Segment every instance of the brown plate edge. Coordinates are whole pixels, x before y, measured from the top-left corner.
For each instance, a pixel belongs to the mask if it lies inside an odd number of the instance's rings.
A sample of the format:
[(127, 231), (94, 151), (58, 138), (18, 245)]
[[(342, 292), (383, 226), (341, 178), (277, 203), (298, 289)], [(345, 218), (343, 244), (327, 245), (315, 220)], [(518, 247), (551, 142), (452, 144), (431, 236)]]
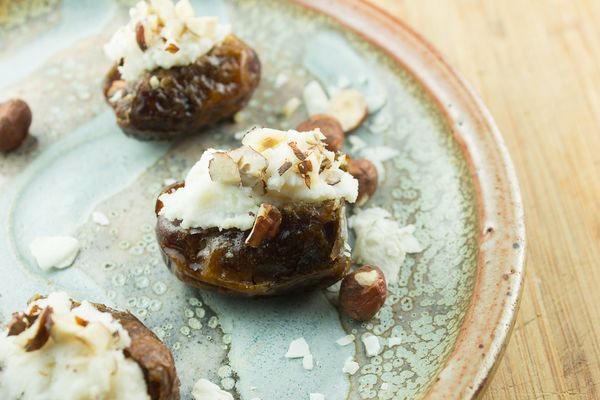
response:
[(524, 213), (518, 181), (512, 161), (498, 128), (486, 107), (471, 87), (425, 39), (401, 21), (388, 14), (383, 10), (362, 0), (293, 0), (300, 4), (330, 16), (385, 52), (412, 75), (429, 93), (444, 116), (463, 152), (471, 173), (477, 196), (480, 231), (477, 273), (472, 299), (454, 348), (425, 397), (433, 399), (447, 398), (464, 399), (479, 397), (484, 391), (502, 355), (513, 327), (523, 287), (526, 249)]

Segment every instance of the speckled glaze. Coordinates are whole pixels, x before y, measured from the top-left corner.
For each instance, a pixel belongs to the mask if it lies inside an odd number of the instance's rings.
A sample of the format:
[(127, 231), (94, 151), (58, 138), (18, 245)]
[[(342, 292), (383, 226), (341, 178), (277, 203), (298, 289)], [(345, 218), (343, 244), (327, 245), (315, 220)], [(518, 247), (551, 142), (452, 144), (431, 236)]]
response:
[(371, 43), (385, 51), (412, 74), (428, 91), (447, 120), (455, 138), (460, 144), (474, 182), (478, 204), (479, 224), (477, 275), (471, 303), (454, 348), (425, 397), (433, 399), (473, 398), (482, 394), (507, 343), (519, 304), (524, 276), (526, 248), (523, 207), (514, 167), (499, 131), (485, 106), (469, 86), (429, 43), (403, 23), (380, 10), (363, 2), (353, 0), (321, 2), (313, 0), (299, 0), (303, 4), (330, 15), (360, 34)]
[[(233, 23), (236, 33), (258, 51), (263, 65), (263, 80), (249, 106), (234, 121), (215, 126), (202, 135), (170, 144), (145, 144), (127, 138), (120, 132), (102, 98), (100, 83), (109, 66), (98, 47), (126, 17), (126, 9), (114, 3), (64, 0), (58, 9), (31, 25), (30, 34), (20, 38), (22, 46), (16, 48), (9, 42), (0, 42), (0, 85), (3, 98), (24, 97), (34, 110), (33, 136), (15, 153), (0, 156), (0, 275), (11, 277), (0, 281), (0, 323), (33, 293), (63, 289), (75, 296), (132, 311), (173, 349), (182, 383), (182, 399), (189, 399), (193, 381), (205, 376), (240, 398), (299, 400), (314, 392), (323, 392), (328, 400), (349, 399), (470, 398), (481, 392), (507, 339), (520, 294), (525, 248), (523, 218), (516, 178), (499, 133), (479, 99), (431, 47), (401, 23), (359, 0), (300, 0), (295, 3), (271, 0), (216, 0), (192, 2), (201, 13), (214, 14)], [(367, 150), (388, 145), (400, 153), (385, 163), (385, 176), (376, 195), (367, 205), (386, 207), (401, 225), (415, 224), (424, 252), (408, 256), (380, 314), (363, 325), (338, 315), (334, 290), (280, 299), (234, 299), (185, 287), (164, 268), (153, 233), (155, 199), (167, 179), (181, 179), (206, 147), (235, 147), (241, 132), (255, 124), (290, 129), (307, 116), (302, 109), (288, 119), (280, 112), (287, 99), (300, 96), (305, 83), (317, 78), (330, 91), (349, 84), (362, 90), (374, 112), (355, 134), (367, 143), (367, 149), (344, 148), (354, 156), (364, 156)], [(41, 273), (26, 248), (35, 235), (72, 233), (82, 241), (82, 250), (72, 269)], [(290, 340), (302, 336), (309, 342), (316, 364), (313, 371), (304, 371), (299, 363), (283, 358)], [(361, 336), (400, 337), (402, 344), (366, 358)], [(362, 367), (352, 378), (341, 372), (345, 358), (353, 356)], [(88, 219), (92, 210), (102, 211), (110, 219), (110, 226), (98, 226)], [(359, 339), (353, 346), (339, 347), (334, 341), (350, 332)], [(37, 32), (44, 32), (52, 38), (50, 46)], [(79, 20), (93, 21), (81, 29)]]

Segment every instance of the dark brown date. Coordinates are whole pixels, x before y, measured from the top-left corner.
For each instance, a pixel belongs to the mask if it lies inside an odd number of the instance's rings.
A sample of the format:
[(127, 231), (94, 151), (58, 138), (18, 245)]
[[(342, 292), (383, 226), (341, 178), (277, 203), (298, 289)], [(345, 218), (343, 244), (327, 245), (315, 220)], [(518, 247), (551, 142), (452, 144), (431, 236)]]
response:
[(179, 389), (180, 383), (176, 371), (174, 358), (166, 345), (159, 340), (154, 333), (145, 326), (142, 322), (129, 312), (115, 310), (100, 304), (94, 304), (99, 311), (111, 313), (115, 319), (119, 320), (124, 329), (128, 332), (131, 338), (131, 345), (124, 350), (125, 356), (134, 360), (139, 365), (143, 372), (147, 387), (148, 394), (152, 400), (180, 400), (180, 394)]
[[(158, 214), (163, 204), (157, 200), (156, 211), (158, 217), (156, 235), (167, 266), (180, 280), (189, 285), (230, 294), (253, 296), (268, 296), (313, 290), (329, 286), (344, 277), (350, 265), (350, 258), (346, 255), (344, 246), (346, 235), (344, 205), (338, 201), (331, 200), (318, 204), (300, 203), (277, 207), (281, 213), (281, 222), (275, 236), (255, 247), (244, 244), (250, 230), (207, 228), (209, 229), (181, 228), (179, 221), (171, 221)], [(169, 193), (183, 186), (182, 182), (166, 187), (163, 193)]]
[[(114, 109), (118, 124), (125, 134), (141, 140), (166, 140), (185, 135), (195, 134), (207, 126), (232, 116), (246, 105), (260, 81), (261, 64), (255, 51), (235, 36), (231, 34), (219, 45), (190, 65), (164, 69), (160, 68), (144, 73), (138, 80), (125, 82), (121, 78), (116, 65), (109, 72), (104, 84), (104, 94), (108, 102)], [(114, 95), (118, 91), (122, 93), (115, 99)]]

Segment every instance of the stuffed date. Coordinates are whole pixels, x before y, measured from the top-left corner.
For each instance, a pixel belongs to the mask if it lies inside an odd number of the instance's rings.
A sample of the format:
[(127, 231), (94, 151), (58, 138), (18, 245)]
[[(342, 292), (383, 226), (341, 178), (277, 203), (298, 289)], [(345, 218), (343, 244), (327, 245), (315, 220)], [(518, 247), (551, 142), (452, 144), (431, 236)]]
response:
[(157, 223), (156, 232), (158, 241), (167, 265), (178, 278), (189, 285), (228, 293), (252, 296), (265, 296), (317, 289), (328, 286), (343, 278), (350, 265), (350, 256), (347, 245), (345, 201), (355, 202), (359, 183), (345, 171), (345, 156), (331, 152), (326, 147), (325, 138), (319, 130), (304, 132), (255, 129), (244, 136), (242, 147), (229, 151), (207, 150), (188, 174), (185, 181), (167, 187), (159, 197), (156, 205)]
[(261, 66), (256, 52), (233, 34), (226, 25), (218, 24), (216, 17), (195, 17), (188, 0), (182, 0), (175, 4), (168, 0), (153, 0), (146, 2), (141, 2), (132, 10), (130, 23), (119, 30), (105, 47), (105, 52), (115, 64), (107, 75), (104, 85), (104, 95), (115, 113), (118, 125), (127, 135), (143, 140), (163, 140), (196, 133), (211, 124), (232, 116), (246, 105), (260, 81)]
[(0, 335), (0, 399), (42, 399), (86, 400), (98, 399), (131, 400), (179, 400), (179, 384), (172, 355), (166, 346), (132, 314), (85, 301), (75, 303), (65, 292), (56, 292), (46, 296), (36, 296), (30, 302), (25, 312), (14, 312), (5, 335)]

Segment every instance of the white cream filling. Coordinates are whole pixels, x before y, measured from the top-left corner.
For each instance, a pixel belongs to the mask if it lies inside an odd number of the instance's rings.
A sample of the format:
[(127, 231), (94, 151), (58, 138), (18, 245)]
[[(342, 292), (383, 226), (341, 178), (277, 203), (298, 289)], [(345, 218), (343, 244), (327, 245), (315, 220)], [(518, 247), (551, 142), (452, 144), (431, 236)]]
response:
[[(159, 67), (167, 69), (176, 66), (183, 66), (191, 64), (200, 57), (206, 54), (215, 46), (221, 43), (231, 31), (230, 25), (219, 24), (216, 17), (195, 16), (194, 10), (188, 0), (180, 0), (176, 5), (170, 0), (151, 0), (138, 2), (135, 7), (130, 9), (130, 22), (118, 30), (104, 48), (105, 53), (109, 59), (118, 64), (123, 63), (118, 68), (123, 80), (135, 80), (145, 71), (151, 71)], [(143, 51), (138, 41), (139, 36), (136, 32), (138, 26), (142, 26), (144, 42), (147, 48)]]
[[(34, 335), (37, 328), (35, 323), (17, 336), (0, 335), (0, 398), (7, 399), (37, 400), (42, 399), (86, 400), (99, 399), (130, 400), (149, 400), (142, 370), (136, 362), (125, 357), (123, 350), (132, 343), (129, 334), (111, 314), (98, 311), (94, 306), (85, 301), (79, 306), (71, 310), (71, 301), (65, 292), (56, 292), (43, 299), (37, 300), (30, 305), (29, 312), (35, 307), (42, 309), (52, 307), (50, 317), (53, 323), (50, 329), (50, 337), (42, 347), (34, 351), (26, 352), (24, 347), (29, 339)], [(86, 321), (85, 327), (80, 321)]]
[[(355, 202), (358, 191), (358, 182), (348, 173), (340, 169), (345, 156), (338, 156), (324, 147), (324, 137), (318, 130), (310, 132), (282, 131), (270, 129), (254, 129), (243, 138), (242, 143), (266, 158), (267, 166), (262, 176), (265, 184), (265, 193), (258, 194), (250, 187), (232, 183), (223, 183), (210, 177), (209, 165), (217, 150), (208, 149), (185, 177), (185, 186), (170, 194), (163, 194), (159, 200), (164, 204), (159, 214), (170, 220), (180, 220), (183, 228), (204, 228), (217, 227), (222, 229), (235, 228), (246, 230), (252, 228), (260, 204), (266, 202), (276, 205), (299, 201), (315, 203), (335, 199), (344, 199), (350, 202)], [(294, 152), (293, 146), (304, 153), (313, 169), (302, 176), (299, 169), (302, 162)], [(284, 164), (289, 166), (284, 172), (281, 168)]]

